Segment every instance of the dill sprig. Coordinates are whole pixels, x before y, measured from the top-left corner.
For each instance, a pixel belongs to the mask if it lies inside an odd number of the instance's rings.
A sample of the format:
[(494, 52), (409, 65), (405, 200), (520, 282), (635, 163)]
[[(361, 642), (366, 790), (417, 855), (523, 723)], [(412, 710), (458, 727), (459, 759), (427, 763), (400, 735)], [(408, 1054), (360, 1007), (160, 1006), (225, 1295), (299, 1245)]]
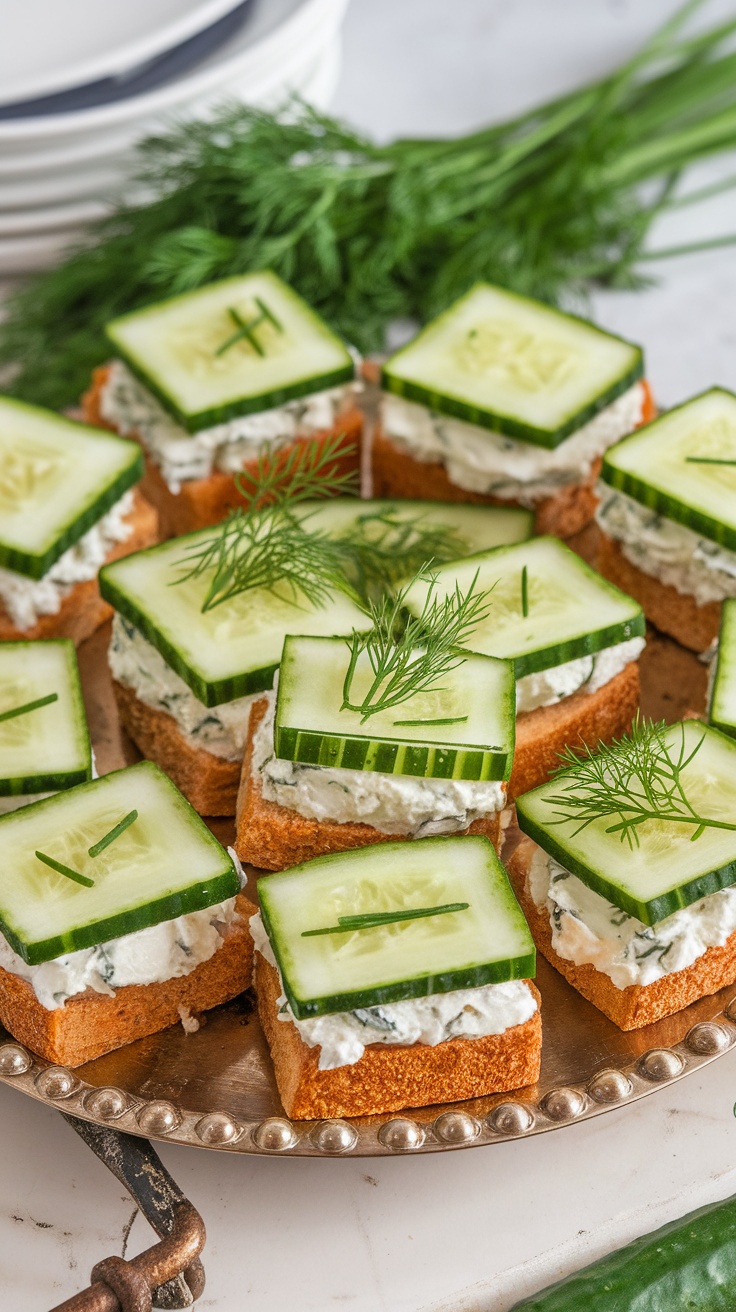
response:
[(567, 746), (560, 755), (559, 781), (565, 785), (562, 792), (546, 799), (558, 812), (553, 823), (576, 822), (572, 837), (596, 821), (613, 816), (616, 821), (606, 828), (605, 833), (615, 833), (632, 849), (639, 846), (639, 827), (650, 821), (663, 821), (693, 826), (691, 841), (696, 841), (708, 827), (736, 831), (736, 824), (701, 815), (688, 799), (682, 775), (698, 754), (705, 735), (688, 751), (684, 725), (680, 725), (679, 744), (668, 744), (667, 735), (672, 729), (664, 722), (651, 722), (637, 715), (630, 731), (610, 744), (601, 743), (594, 751), (586, 745), (582, 754)]
[(350, 933), (397, 923), (462, 911), (470, 908), (470, 904), (466, 902), (456, 902), (429, 907), (380, 912), (372, 912), (343, 916), (339, 916), (337, 925), (302, 932), (302, 937), (310, 937), (341, 933)]
[[(478, 572), (464, 593), (458, 585), (440, 600), (434, 594), (437, 580), (427, 563), (402, 589), (371, 606), (372, 629), (361, 634), (354, 630), (350, 645), (350, 659), (344, 681), (342, 708), (361, 714), (361, 724), (377, 713), (403, 703), (419, 693), (443, 690), (442, 680), (463, 662), (465, 656), (460, 650), (475, 628), (489, 613), (488, 591), (476, 591)], [(367, 653), (374, 678), (360, 703), (351, 701), (352, 686), (358, 661), (363, 652)], [(411, 616), (404, 622), (406, 597), (411, 587), (419, 580), (429, 584), (421, 612), (418, 616)]]
[(396, 316), (428, 321), (478, 280), (488, 280), (551, 303), (577, 304), (591, 283), (626, 289), (646, 285), (640, 261), (731, 243), (732, 233), (660, 252), (644, 249), (652, 223), (665, 209), (703, 201), (735, 179), (690, 192), (676, 191), (688, 166), (736, 145), (736, 55), (729, 46), (736, 18), (692, 36), (681, 29), (703, 0), (690, 0), (630, 60), (601, 80), (459, 139), (406, 139), (379, 146), (343, 123), (296, 102), (276, 113), (235, 105), (148, 139), (138, 149), (138, 167), (124, 197), (144, 196), (144, 204), (124, 199), (58, 267), (35, 277), (11, 299), (0, 336), (0, 365), (18, 365), (13, 393), (56, 408), (73, 403), (109, 350), (102, 327), (115, 316), (220, 278), (268, 266), (287, 280), (337, 329), (363, 350), (381, 349), (387, 323)]
[(364, 597), (375, 596), (413, 574), (430, 559), (436, 564), (443, 564), (467, 554), (468, 545), (458, 530), (452, 526), (427, 520), (426, 510), (408, 516), (390, 506), (379, 511), (365, 512), (339, 538), (354, 562), (357, 587)]
[(349, 449), (340, 434), (321, 442), (311, 441), (298, 444), (282, 459), (270, 452), (260, 455), (255, 471), (244, 471), (236, 476), (237, 487), (249, 505), (235, 510), (210, 536), (189, 544), (177, 567), (183, 571), (173, 583), (178, 584), (204, 576), (209, 580), (201, 608), (204, 613), (251, 589), (267, 589), (296, 604), (303, 599), (316, 609), (324, 604), (336, 590), (350, 591), (343, 567), (343, 555), (339, 542), (309, 527), (310, 513), (300, 515), (296, 512), (303, 501), (356, 491), (356, 475), (340, 466)]

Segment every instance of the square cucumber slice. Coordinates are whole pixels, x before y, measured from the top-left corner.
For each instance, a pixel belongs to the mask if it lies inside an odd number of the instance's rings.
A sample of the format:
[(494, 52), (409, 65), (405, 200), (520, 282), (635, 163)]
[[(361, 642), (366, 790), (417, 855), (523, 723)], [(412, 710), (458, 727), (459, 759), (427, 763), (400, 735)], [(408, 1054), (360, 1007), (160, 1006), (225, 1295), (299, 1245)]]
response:
[(722, 604), (720, 630), (718, 648), (715, 658), (715, 666), (710, 695), (709, 720), (714, 726), (732, 737), (736, 738), (736, 598), (727, 598)]
[(143, 475), (143, 455), (137, 443), (0, 395), (0, 565), (37, 580), (113, 506)]
[(383, 388), (463, 421), (552, 449), (635, 383), (643, 375), (642, 349), (575, 316), (490, 284), (478, 283), (399, 351), (383, 367)]
[(676, 521), (731, 550), (736, 551), (736, 395), (722, 388), (713, 388), (668, 412), (610, 448), (603, 460), (602, 477), (605, 482), (665, 516)]
[[(531, 934), (492, 844), (481, 836), (432, 838), (392, 843), (318, 858), (284, 872), (263, 877), (258, 883), (263, 921), (281, 971), (285, 992), (297, 1019), (532, 976), (535, 972), (535, 950)], [(304, 937), (304, 932), (336, 925), (340, 916), (446, 906), (466, 902), (467, 909), (355, 930)]]
[[(0, 644), (0, 796), (5, 797), (56, 791), (90, 780), (92, 776), (91, 744), (82, 695), (76, 654), (73, 642), (67, 639), (6, 642)], [(54, 694), (58, 700), (9, 718), (3, 718), (9, 712)]]
[[(468, 780), (506, 780), (512, 769), (515, 728), (515, 683), (512, 662), (465, 653), (462, 663), (441, 680), (442, 689), (418, 694), (395, 707), (374, 714), (363, 724), (357, 711), (341, 709), (343, 685), (349, 662), (349, 646), (343, 639), (316, 637), (286, 637), (281, 664), (274, 727), (274, 746), (277, 757), (322, 766), (399, 775)], [(360, 702), (372, 683), (373, 673), (366, 652), (361, 654), (350, 689), (353, 702)]]
[(372, 542), (380, 542), (387, 533), (395, 534), (394, 525), (411, 525), (424, 532), (433, 528), (450, 532), (458, 544), (457, 556), (524, 541), (533, 536), (534, 512), (520, 507), (502, 507), (426, 501), (340, 497), (303, 503), (303, 511), (313, 526), (332, 537), (343, 537), (348, 534)]
[(270, 688), (281, 658), (284, 639), (290, 633), (336, 635), (350, 635), (353, 630), (370, 627), (365, 613), (347, 595), (336, 591), (327, 604), (316, 610), (303, 598), (299, 604), (261, 588), (245, 592), (204, 613), (201, 608), (210, 581), (204, 576), (178, 584), (187, 547), (211, 538), (213, 529), (206, 529), (130, 555), (103, 568), (100, 574), (100, 594), (143, 633), (204, 704), (209, 707)]
[(107, 325), (106, 333), (117, 352), (183, 428), (191, 434), (240, 416), (282, 405), (288, 400), (347, 382), (354, 377), (354, 362), (345, 344), (291, 288), (269, 270), (219, 281), (120, 317)]
[[(473, 651), (513, 660), (516, 678), (556, 666), (644, 634), (646, 622), (640, 606), (594, 570), (555, 537), (540, 537), (514, 546), (498, 548), (446, 564), (438, 570), (434, 596), (441, 599), (457, 587), (466, 592), (477, 574), (476, 589), (490, 591), (490, 611), (465, 644)], [(420, 615), (429, 585), (419, 580), (410, 588), (405, 602), (414, 615)], [(523, 615), (524, 569), (526, 573), (527, 615)]]
[[(37, 964), (214, 905), (237, 894), (240, 882), (231, 858), (165, 774), (151, 762), (145, 761), (0, 817), (0, 929), (16, 952), (29, 964)], [(88, 851), (133, 809), (139, 813), (134, 821), (94, 859)], [(37, 850), (94, 882), (92, 886), (81, 885), (38, 860)]]
[[(567, 773), (561, 773), (542, 786), (516, 799), (518, 822), (523, 831), (595, 891), (647, 925), (653, 925), (682, 908), (736, 882), (736, 830), (707, 828), (692, 842), (695, 825), (661, 820), (646, 821), (637, 829), (639, 844), (632, 847), (611, 829), (617, 816), (603, 816), (581, 830), (579, 820), (560, 819), (564, 809), (553, 800), (564, 792)], [(732, 824), (736, 818), (736, 743), (716, 730), (695, 720), (667, 727), (665, 741), (675, 759), (683, 748), (686, 756), (700, 744), (692, 762), (682, 770), (681, 781), (685, 794), (700, 816)]]

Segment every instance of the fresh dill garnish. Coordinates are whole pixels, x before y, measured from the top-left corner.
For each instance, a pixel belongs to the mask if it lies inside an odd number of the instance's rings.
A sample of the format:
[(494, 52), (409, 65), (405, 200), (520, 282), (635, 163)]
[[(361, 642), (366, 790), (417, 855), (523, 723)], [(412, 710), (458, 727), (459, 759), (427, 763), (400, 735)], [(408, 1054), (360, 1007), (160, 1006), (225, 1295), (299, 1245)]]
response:
[(4, 722), (31, 712), (35, 710), (58, 701), (58, 693), (52, 693), (38, 699), (25, 703), (13, 708), (0, 713), (0, 722)]
[(56, 872), (60, 874), (82, 886), (93, 888), (95, 881), (68, 866), (45, 854), (36, 850), (35, 855), (38, 860)]
[(670, 822), (692, 826), (691, 842), (697, 840), (709, 828), (736, 831), (736, 824), (703, 815), (690, 803), (685, 790), (683, 773), (700, 751), (705, 735), (688, 751), (684, 725), (680, 724), (680, 746), (666, 742), (671, 729), (665, 722), (653, 722), (637, 716), (629, 732), (608, 744), (602, 743), (594, 750), (585, 745), (582, 755), (568, 746), (560, 755), (561, 764), (556, 776), (565, 790), (545, 800), (558, 812), (554, 823), (575, 822), (574, 836), (596, 821), (609, 817), (616, 819), (604, 832), (615, 834), (632, 849), (640, 844), (638, 828), (649, 821)]
[(408, 515), (393, 507), (385, 507), (379, 511), (365, 512), (338, 537), (354, 562), (355, 583), (362, 596), (369, 597), (377, 595), (415, 572), (430, 558), (436, 564), (443, 564), (467, 554), (468, 545), (457, 529), (452, 526), (428, 519), (426, 509)]
[(685, 456), (685, 463), (692, 463), (713, 465), (722, 466), (732, 466), (736, 465), (736, 459), (709, 457)]
[(282, 459), (270, 452), (260, 455), (255, 472), (244, 471), (236, 476), (238, 488), (248, 505), (235, 511), (207, 537), (189, 544), (176, 566), (183, 571), (174, 585), (205, 576), (209, 583), (200, 609), (204, 613), (240, 594), (256, 588), (269, 590), (296, 604), (303, 599), (317, 609), (337, 590), (350, 591), (344, 569), (343, 550), (335, 539), (309, 527), (310, 514), (297, 514), (302, 501), (357, 491), (357, 475), (344, 470), (341, 463), (352, 449), (339, 434), (321, 442), (311, 441), (298, 444)]
[(265, 357), (265, 351), (255, 334), (255, 330), (264, 322), (270, 322), (278, 332), (283, 333), (283, 326), (277, 318), (260, 297), (256, 296), (255, 301), (260, 311), (259, 315), (247, 322), (242, 317), (236, 308), (228, 306), (228, 313), (237, 330), (219, 346), (215, 352), (216, 357), (221, 356), (239, 342), (246, 340), (260, 357)]
[(96, 843), (88, 849), (88, 855), (94, 859), (133, 824), (138, 817), (138, 811), (134, 809), (127, 814), (107, 833)]
[(528, 567), (524, 564), (521, 574), (521, 609), (523, 618), (527, 618), (529, 613), (528, 584)]
[(276, 113), (232, 103), (198, 121), (187, 121), (142, 142), (123, 196), (144, 194), (146, 203), (122, 202), (91, 229), (58, 267), (37, 275), (10, 298), (0, 336), (0, 365), (20, 366), (10, 385), (14, 394), (55, 409), (75, 403), (93, 368), (109, 355), (103, 325), (118, 315), (222, 278), (269, 267), (293, 286), (329, 323), (362, 350), (383, 349), (387, 322), (399, 316), (428, 321), (481, 279), (554, 303), (577, 307), (592, 284), (629, 289), (647, 285), (641, 262), (733, 242), (732, 233), (664, 250), (645, 249), (651, 226), (668, 208), (698, 203), (734, 184), (733, 178), (688, 191), (680, 184), (690, 164), (734, 148), (736, 83), (731, 43), (736, 17), (694, 34), (682, 32), (699, 0), (680, 8), (631, 58), (604, 78), (459, 139), (404, 139), (381, 145), (319, 111), (292, 102)]
[(430, 907), (339, 916), (337, 925), (302, 932), (302, 937), (309, 937), (351, 932), (378, 927), (385, 925), (456, 912), (469, 909), (470, 904), (465, 901)]
[(462, 723), (466, 723), (469, 717), (466, 715), (464, 716), (447, 717), (431, 719), (414, 719), (394, 720), (393, 725), (398, 726), (414, 727), (421, 726), (444, 726)]
[[(440, 600), (434, 595), (437, 581), (426, 564), (402, 589), (371, 606), (372, 629), (362, 633), (354, 631), (350, 644), (350, 658), (343, 686), (342, 710), (348, 709), (359, 714), (363, 724), (372, 715), (400, 704), (419, 694), (444, 690), (441, 680), (464, 662), (465, 655), (459, 650), (479, 623), (487, 617), (490, 609), (488, 591), (476, 591), (478, 571), (465, 593), (457, 585)], [(352, 686), (359, 658), (365, 651), (374, 676), (362, 700), (356, 703), (351, 700)], [(413, 585), (420, 580), (428, 584), (421, 614), (409, 617), (403, 624), (406, 597)]]

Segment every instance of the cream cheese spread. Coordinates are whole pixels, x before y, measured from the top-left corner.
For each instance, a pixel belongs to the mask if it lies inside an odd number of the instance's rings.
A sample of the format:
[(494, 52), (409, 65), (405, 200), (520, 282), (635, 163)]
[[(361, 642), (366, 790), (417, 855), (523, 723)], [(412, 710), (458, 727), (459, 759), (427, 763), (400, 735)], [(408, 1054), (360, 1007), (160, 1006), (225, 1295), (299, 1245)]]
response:
[(308, 765), (275, 757), (273, 744), (275, 696), (269, 693), (269, 708), (253, 738), (252, 773), (260, 782), (263, 798), (286, 807), (309, 819), (366, 823), (385, 833), (405, 835), (414, 838), (455, 833), (466, 828), (477, 819), (488, 817), (504, 808), (506, 788), (504, 783), (433, 779)]
[(699, 605), (720, 601), (736, 595), (736, 554), (667, 517), (659, 514), (632, 498), (601, 483), (598, 489), (601, 500), (596, 516), (599, 526), (607, 536), (616, 540), (627, 559), (639, 569), (685, 595), (692, 595)]
[(442, 462), (452, 484), (464, 489), (517, 502), (530, 508), (567, 485), (583, 482), (590, 476), (595, 461), (612, 445), (634, 429), (641, 421), (645, 393), (642, 383), (636, 383), (552, 451), (436, 412), (422, 405), (388, 393), (383, 394), (381, 402), (381, 427), (386, 436), (396, 445), (423, 463)]
[[(279, 1020), (293, 1022), (307, 1047), (320, 1047), (318, 1068), (325, 1070), (356, 1064), (369, 1044), (407, 1045), (418, 1043), (433, 1046), (453, 1038), (478, 1038), (501, 1033), (530, 1019), (537, 1010), (537, 1003), (526, 981), (517, 980), (467, 989), (457, 990), (346, 1012), (338, 1012), (305, 1020), (296, 1019), (283, 992), (277, 1002)], [(255, 947), (271, 965), (278, 969), (260, 914), (256, 913), (249, 922)]]
[(649, 926), (610, 903), (541, 849), (536, 849), (529, 870), (529, 892), (536, 906), (548, 911), (552, 933), (552, 945), (559, 956), (580, 965), (589, 964), (608, 976), (616, 988), (623, 989), (631, 985), (647, 985), (665, 976), (689, 967), (711, 947), (722, 946), (736, 930), (736, 887), (725, 888), (677, 911), (653, 926)]
[(77, 583), (95, 578), (113, 547), (127, 540), (134, 528), (126, 517), (132, 512), (135, 492), (131, 489), (85, 534), (58, 559), (41, 579), (33, 579), (12, 570), (0, 568), (0, 599), (17, 629), (23, 631), (32, 627), (41, 616), (58, 614), (63, 601)]
[(522, 677), (516, 681), (516, 699), (517, 713), (529, 712), (541, 707), (552, 705), (581, 690), (589, 694), (596, 692), (614, 678), (630, 663), (638, 659), (645, 646), (645, 638), (637, 637), (604, 649), (594, 655), (586, 656)]
[(175, 720), (180, 731), (189, 744), (226, 760), (235, 761), (243, 759), (251, 705), (261, 694), (245, 696), (210, 708), (206, 707), (168, 664), (155, 647), (127, 620), (118, 613), (114, 616), (108, 660), (113, 677), (131, 689), (139, 699), (154, 709), (164, 711)]
[(352, 405), (360, 383), (350, 383), (306, 395), (259, 413), (242, 416), (191, 435), (177, 423), (122, 361), (113, 361), (100, 395), (100, 415), (122, 435), (137, 434), (171, 490), (176, 495), (184, 482), (209, 476), (213, 471), (238, 472), (249, 459), (259, 455), (266, 443), (271, 449), (286, 445), (298, 436), (307, 436), (333, 427), (338, 416)]

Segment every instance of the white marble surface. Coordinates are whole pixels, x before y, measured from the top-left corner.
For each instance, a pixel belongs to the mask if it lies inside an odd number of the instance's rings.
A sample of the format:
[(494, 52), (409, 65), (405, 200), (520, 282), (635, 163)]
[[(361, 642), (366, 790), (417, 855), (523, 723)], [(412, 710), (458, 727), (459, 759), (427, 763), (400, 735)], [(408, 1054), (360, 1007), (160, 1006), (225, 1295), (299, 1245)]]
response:
[[(199, 1307), (233, 1312), (319, 1312), (341, 1306), (360, 1312), (505, 1312), (515, 1299), (615, 1246), (696, 1206), (736, 1192), (736, 1051), (700, 1073), (624, 1110), (529, 1141), (461, 1153), (385, 1161), (251, 1159), (164, 1147), (161, 1155), (206, 1220), (208, 1287)], [(631, 51), (638, 40), (675, 6), (668, 0), (454, 0), (353, 0), (346, 23), (344, 68), (335, 108), (377, 135), (460, 132), (600, 73)], [(95, 1260), (122, 1249), (133, 1211), (130, 1199), (55, 1113), (0, 1085), (0, 1306), (19, 1312), (41, 1312), (84, 1285)], [(596, 312), (605, 324), (645, 343), (656, 395), (667, 405), (715, 382), (736, 387), (736, 253), (729, 250), (657, 267), (662, 285), (641, 295), (596, 295)], [(695, 216), (684, 211), (656, 236), (663, 245), (734, 227), (734, 200), (728, 195)], [(139, 1217), (129, 1230), (128, 1254), (148, 1245), (150, 1233)], [(706, 7), (714, 16), (733, 7), (723, 2)]]

